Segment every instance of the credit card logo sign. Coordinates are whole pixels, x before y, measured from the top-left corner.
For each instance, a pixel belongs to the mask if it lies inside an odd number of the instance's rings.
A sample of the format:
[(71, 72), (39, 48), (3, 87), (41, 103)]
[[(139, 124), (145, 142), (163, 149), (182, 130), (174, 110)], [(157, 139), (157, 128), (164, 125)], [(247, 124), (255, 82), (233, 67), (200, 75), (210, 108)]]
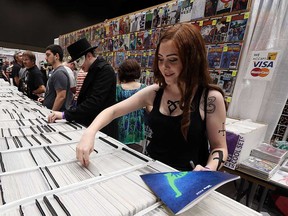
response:
[(265, 77), (269, 74), (270, 70), (267, 68), (253, 68), (251, 72), (251, 74), (253, 77), (257, 77), (257, 76), (261, 77)]

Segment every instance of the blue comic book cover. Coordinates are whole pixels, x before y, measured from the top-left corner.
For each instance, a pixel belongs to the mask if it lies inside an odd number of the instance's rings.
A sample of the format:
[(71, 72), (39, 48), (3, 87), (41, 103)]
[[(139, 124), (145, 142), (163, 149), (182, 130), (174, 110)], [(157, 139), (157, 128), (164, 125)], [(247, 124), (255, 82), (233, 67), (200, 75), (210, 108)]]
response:
[(188, 172), (169, 172), (148, 174), (140, 175), (143, 180), (155, 194), (159, 198), (162, 200), (165, 205), (171, 209), (174, 214), (179, 214), (187, 210), (199, 202), (199, 201), (217, 188), (226, 183), (235, 180), (239, 178), (239, 176), (234, 175), (227, 173), (215, 171), (192, 171)]
[(211, 45), (210, 47), (209, 45), (208, 54), (208, 60), (209, 68), (220, 68), (221, 59), (223, 51), (223, 45)]
[(238, 62), (240, 54), (241, 48), (241, 44), (227, 44), (227, 45), (224, 49), (223, 47), (223, 52), (221, 60), (220, 67), (221, 68), (237, 69), (238, 67)]
[(239, 15), (232, 16), (232, 20), (231, 20), (229, 28), (227, 34), (226, 42), (230, 42), (241, 41), (244, 39), (245, 32), (247, 24), (247, 19), (245, 19), (243, 14)]

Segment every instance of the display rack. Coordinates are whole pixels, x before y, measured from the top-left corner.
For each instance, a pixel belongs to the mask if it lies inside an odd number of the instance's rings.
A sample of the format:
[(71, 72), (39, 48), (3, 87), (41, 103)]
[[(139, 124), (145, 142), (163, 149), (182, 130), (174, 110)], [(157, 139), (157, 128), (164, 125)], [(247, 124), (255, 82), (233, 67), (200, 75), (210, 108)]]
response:
[(68, 57), (67, 46), (81, 38), (86, 37), (93, 46), (98, 46), (96, 52), (105, 57), (108, 62), (113, 66), (116, 71), (119, 65), (127, 58), (135, 58), (141, 66), (142, 70), (140, 81), (148, 86), (153, 83), (153, 72), (152, 68), (156, 46), (162, 32), (167, 28), (177, 23), (190, 23), (198, 27), (206, 43), (209, 65), (209, 70), (214, 83), (220, 86), (225, 92), (227, 103), (231, 102), (233, 91), (237, 76), (242, 47), (245, 42), (245, 33), (248, 26), (249, 16), (251, 1), (233, 1), (209, 0), (205, 1), (201, 0), (184, 0), (180, 1), (172, 1), (115, 18), (110, 19), (92, 26), (59, 36), (59, 43), (64, 49), (64, 55)]

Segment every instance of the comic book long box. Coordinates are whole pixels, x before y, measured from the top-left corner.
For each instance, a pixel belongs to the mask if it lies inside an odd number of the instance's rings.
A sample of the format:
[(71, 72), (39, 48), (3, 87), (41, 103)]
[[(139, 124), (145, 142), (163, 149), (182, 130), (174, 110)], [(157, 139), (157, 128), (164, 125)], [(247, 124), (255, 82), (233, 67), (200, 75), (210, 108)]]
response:
[(247, 133), (236, 134), (230, 131), (226, 131), (226, 137), (228, 152), (228, 157), (224, 165), (226, 167), (230, 169), (235, 170), (237, 167), (237, 165), (247, 158), (250, 154), (251, 150), (257, 146), (258, 145), (263, 141), (266, 133), (267, 128), (267, 124), (266, 126), (255, 129)]

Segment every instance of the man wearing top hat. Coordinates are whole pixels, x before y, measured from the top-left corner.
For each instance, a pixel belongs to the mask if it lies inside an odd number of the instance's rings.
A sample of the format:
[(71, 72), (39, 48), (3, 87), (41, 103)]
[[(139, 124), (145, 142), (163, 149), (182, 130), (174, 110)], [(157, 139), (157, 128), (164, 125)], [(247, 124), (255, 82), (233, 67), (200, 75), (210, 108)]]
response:
[[(112, 67), (104, 58), (96, 56), (94, 52), (97, 46), (92, 47), (85, 37), (68, 46), (67, 49), (71, 57), (70, 62), (76, 62), (81, 69), (88, 72), (77, 99), (77, 105), (63, 112), (54, 112), (48, 116), (48, 121), (53, 122), (57, 119), (65, 119), (69, 121), (75, 121), (85, 126), (89, 126), (97, 115), (103, 110), (116, 103), (116, 76)], [(117, 139), (117, 126), (116, 122), (112, 122), (100, 131)]]

